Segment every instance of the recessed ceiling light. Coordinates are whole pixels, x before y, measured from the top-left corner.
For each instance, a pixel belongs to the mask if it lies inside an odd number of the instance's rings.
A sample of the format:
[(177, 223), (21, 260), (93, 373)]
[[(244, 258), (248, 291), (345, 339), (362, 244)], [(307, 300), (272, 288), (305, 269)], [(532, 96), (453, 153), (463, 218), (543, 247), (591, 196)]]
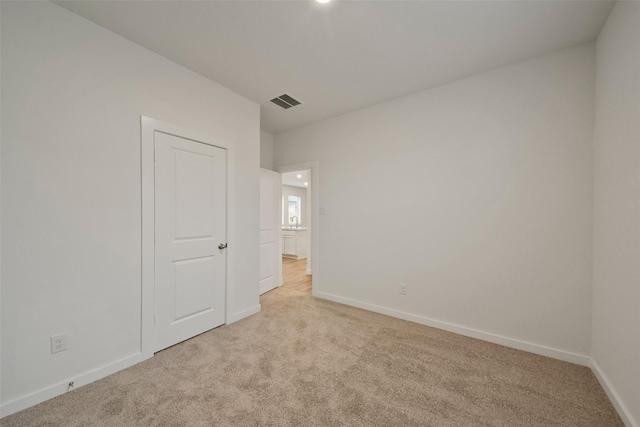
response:
[(308, 182), (305, 182), (304, 185), (307, 186), (308, 186)]
[(297, 177), (298, 178), (302, 178), (302, 175), (298, 174)]
[(331, 0), (315, 0), (319, 3), (323, 3), (321, 4), (327, 3)]

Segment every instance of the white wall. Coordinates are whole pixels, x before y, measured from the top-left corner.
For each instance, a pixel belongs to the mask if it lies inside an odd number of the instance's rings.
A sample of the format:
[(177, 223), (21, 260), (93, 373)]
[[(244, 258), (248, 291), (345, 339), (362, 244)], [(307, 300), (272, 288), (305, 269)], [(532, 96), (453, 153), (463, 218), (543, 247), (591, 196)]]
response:
[[(1, 252), (2, 241), (1, 234), (1, 226), (2, 222), (1, 218), (2, 214), (1, 204), (2, 196), (1, 192), (2, 182), (2, 170), (1, 165), (2, 163), (1, 154), (0, 155), (0, 355), (3, 353), (2, 348), (1, 338), (2, 334), (2, 311), (1, 309), (2, 305), (2, 301), (1, 297), (2, 293), (2, 286), (1, 282), (2, 272), (2, 265), (1, 261), (2, 257)], [(2, 365), (0, 361), (0, 418), (2, 415), (1, 403), (2, 401), (2, 389), (1, 385), (2, 379)], [(2, 69), (1, 46), (0, 49), (0, 82), (2, 78)], [(2, 9), (0, 6), (0, 36), (2, 33)], [(2, 109), (0, 105), (0, 129), (2, 129), (2, 116), (1, 111)], [(0, 153), (2, 150), (2, 133), (0, 130)], [(2, 98), (2, 89), (0, 83), (0, 101)]]
[[(3, 353), (2, 348), (2, 261), (2, 230), (2, 189), (2, 158), (0, 155), (0, 356)], [(2, 364), (0, 359), (0, 417), (2, 417)], [(2, 49), (0, 46), (0, 81), (2, 81)], [(0, 34), (2, 34), (2, 7), (0, 7)], [(2, 109), (0, 105), (0, 129), (2, 129)], [(0, 130), (0, 154), (2, 151), (2, 133)], [(2, 86), (0, 83), (0, 101), (2, 98)], [(0, 35), (0, 39), (3, 39)]]
[[(593, 125), (594, 46), (589, 44), (553, 53), (275, 136), (275, 162), (277, 166), (319, 160), (320, 180), (314, 184), (327, 215), (319, 216), (319, 271), (314, 271), (314, 294), (323, 297), (585, 364), (590, 350), (591, 276), (592, 135)], [(399, 295), (398, 282), (408, 283), (408, 296)]]
[(285, 201), (285, 214), (287, 213), (286, 206), (286, 201), (288, 200), (288, 196), (292, 195), (301, 197), (301, 205), (302, 215), (300, 215), (299, 222), (300, 226), (309, 227), (308, 203), (307, 188), (296, 187), (294, 186), (282, 185), (282, 195)]
[(596, 114), (594, 138), (594, 233), (593, 268), (593, 316), (592, 357), (596, 367), (626, 411), (629, 424), (640, 426), (640, 2), (617, 2), (596, 43)]
[(274, 163), (273, 159), (274, 149), (273, 142), (274, 138), (272, 134), (261, 130), (260, 133), (260, 167), (265, 169), (274, 170)]
[[(120, 367), (140, 351), (141, 260), (140, 115), (144, 115), (226, 140), (235, 154), (234, 175), (230, 176), (236, 204), (229, 217), (230, 250), (239, 255), (235, 264), (229, 264), (230, 316), (235, 319), (258, 310), (259, 152), (259, 106), (226, 89), (49, 2), (2, 2), (2, 240), (2, 397), (4, 413), (66, 390), (66, 381), (90, 377)], [(51, 356), (49, 335), (68, 331), (68, 350)]]

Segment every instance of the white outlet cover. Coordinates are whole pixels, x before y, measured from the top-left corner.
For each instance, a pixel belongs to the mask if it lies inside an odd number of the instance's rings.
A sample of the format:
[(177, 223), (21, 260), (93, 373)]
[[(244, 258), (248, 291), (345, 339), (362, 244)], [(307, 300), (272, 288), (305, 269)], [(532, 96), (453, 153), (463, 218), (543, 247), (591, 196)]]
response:
[(67, 349), (67, 333), (62, 333), (60, 334), (54, 335), (50, 337), (51, 343), (51, 353), (54, 354), (63, 351)]

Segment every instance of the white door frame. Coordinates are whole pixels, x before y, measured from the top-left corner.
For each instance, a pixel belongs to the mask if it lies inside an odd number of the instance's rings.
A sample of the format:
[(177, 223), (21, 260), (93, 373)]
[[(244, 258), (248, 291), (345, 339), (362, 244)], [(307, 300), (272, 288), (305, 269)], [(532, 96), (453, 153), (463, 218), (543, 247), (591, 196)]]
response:
[[(154, 132), (158, 131), (182, 138), (226, 149), (227, 153), (227, 219), (226, 242), (233, 242), (233, 227), (230, 223), (235, 211), (234, 176), (234, 150), (229, 143), (214, 137), (157, 120), (141, 116), (141, 198), (142, 242), (141, 255), (142, 259), (141, 296), (141, 346), (140, 350), (143, 360), (152, 357), (154, 353), (154, 324), (155, 256), (155, 161)], [(229, 309), (230, 305), (233, 275), (228, 266), (234, 265), (234, 245), (230, 244), (226, 254), (225, 307), (225, 323), (229, 323)]]
[(321, 291), (320, 271), (318, 259), (319, 235), (319, 223), (318, 219), (319, 203), (319, 161), (311, 161), (309, 162), (299, 163), (280, 166), (276, 168), (277, 172), (282, 173), (304, 170), (310, 170), (311, 176), (311, 197), (312, 201), (311, 224), (311, 246), (312, 282), (312, 295), (317, 296)]

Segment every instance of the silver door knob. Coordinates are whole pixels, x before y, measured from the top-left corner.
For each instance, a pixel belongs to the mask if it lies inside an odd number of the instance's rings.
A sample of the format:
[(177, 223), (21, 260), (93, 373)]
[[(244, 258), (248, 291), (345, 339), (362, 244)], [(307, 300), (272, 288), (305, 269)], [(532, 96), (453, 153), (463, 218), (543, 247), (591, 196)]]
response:
[(222, 250), (227, 248), (227, 243), (222, 243), (218, 245), (218, 249)]

